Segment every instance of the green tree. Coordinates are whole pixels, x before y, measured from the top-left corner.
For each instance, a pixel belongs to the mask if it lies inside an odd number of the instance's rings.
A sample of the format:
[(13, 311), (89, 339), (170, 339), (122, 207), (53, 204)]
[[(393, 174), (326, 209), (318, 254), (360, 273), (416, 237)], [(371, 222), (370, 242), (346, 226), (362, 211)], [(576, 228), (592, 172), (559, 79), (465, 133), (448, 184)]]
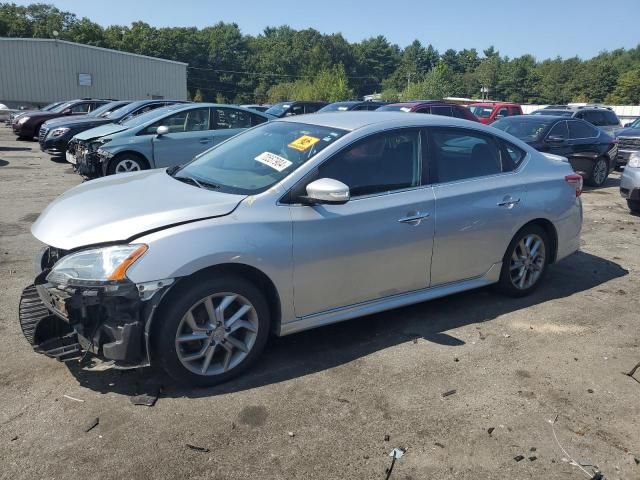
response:
[(613, 92), (608, 95), (606, 99), (607, 103), (614, 104), (623, 104), (636, 105), (640, 104), (640, 65), (634, 69), (624, 73), (618, 78), (617, 85)]
[(422, 81), (409, 85), (402, 95), (404, 100), (421, 99), (441, 99), (453, 95), (456, 87), (453, 73), (444, 62), (440, 62), (428, 73), (427, 73)]
[(488, 89), (488, 94), (485, 90), (485, 95), (487, 98), (491, 96), (494, 91), (497, 84), (500, 66), (500, 57), (493, 55), (484, 58), (476, 69), (475, 74), (477, 80), (480, 86), (485, 89)]

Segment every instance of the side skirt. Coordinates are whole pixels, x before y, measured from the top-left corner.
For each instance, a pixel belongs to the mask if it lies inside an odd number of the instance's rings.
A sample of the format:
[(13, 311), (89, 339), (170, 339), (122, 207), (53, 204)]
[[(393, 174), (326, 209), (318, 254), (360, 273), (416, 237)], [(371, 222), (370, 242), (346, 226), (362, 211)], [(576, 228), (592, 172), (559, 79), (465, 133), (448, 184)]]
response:
[(282, 336), (367, 315), (426, 301), (460, 292), (490, 285), (499, 281), (502, 262), (497, 262), (484, 275), (463, 281), (455, 282), (374, 300), (301, 317), (291, 322), (281, 324), (280, 335)]

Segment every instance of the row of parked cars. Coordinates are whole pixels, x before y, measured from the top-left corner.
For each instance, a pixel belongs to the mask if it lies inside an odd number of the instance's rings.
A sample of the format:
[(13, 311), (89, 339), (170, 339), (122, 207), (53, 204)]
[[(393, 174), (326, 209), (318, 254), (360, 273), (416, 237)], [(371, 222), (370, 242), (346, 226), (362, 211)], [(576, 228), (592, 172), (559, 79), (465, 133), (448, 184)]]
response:
[(245, 129), (276, 118), (315, 113), (358, 111), (391, 111), (432, 114), (469, 120), (491, 125), (519, 138), (540, 151), (566, 157), (588, 185), (598, 187), (604, 185), (610, 172), (627, 164), (632, 153), (640, 151), (640, 120), (622, 127), (613, 109), (597, 105), (576, 106), (552, 105), (524, 116), (519, 104), (499, 102), (480, 102), (465, 106), (442, 100), (431, 100), (396, 103), (369, 101), (347, 101), (332, 103), (301, 101), (280, 102), (274, 105), (257, 105), (237, 106), (165, 100), (115, 101), (100, 99), (80, 99), (53, 105), (37, 112), (27, 112), (11, 120), (15, 134), (23, 138), (37, 136), (42, 150), (56, 156), (64, 155), (80, 174), (88, 178), (182, 164), (208, 149)]

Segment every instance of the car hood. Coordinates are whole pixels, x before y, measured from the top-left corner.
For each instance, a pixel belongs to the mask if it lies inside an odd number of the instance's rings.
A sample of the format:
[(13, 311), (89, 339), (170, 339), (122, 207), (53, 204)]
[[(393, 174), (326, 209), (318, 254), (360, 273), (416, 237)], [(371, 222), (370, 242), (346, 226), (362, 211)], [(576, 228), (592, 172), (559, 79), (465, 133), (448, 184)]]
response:
[(186, 222), (226, 215), (233, 211), (246, 196), (229, 194), (199, 188), (179, 181), (168, 175), (164, 168), (136, 173), (114, 175), (84, 183), (69, 190), (52, 202), (42, 213), (32, 227), (32, 234), (45, 244), (66, 250), (102, 243), (125, 241), (147, 232)]
[(90, 129), (80, 133), (75, 136), (76, 139), (85, 141), (109, 135), (123, 131), (127, 129), (128, 127), (119, 124), (109, 123), (108, 124), (99, 126), (95, 128)]
[(638, 128), (631, 128), (627, 127), (619, 130), (616, 132), (616, 136), (619, 137), (640, 137), (640, 129)]
[(87, 128), (93, 126), (97, 126), (109, 123), (111, 123), (111, 120), (103, 118), (91, 117), (83, 116), (79, 118), (71, 118), (67, 117), (51, 119), (46, 121), (45, 123), (47, 127), (83, 127)]

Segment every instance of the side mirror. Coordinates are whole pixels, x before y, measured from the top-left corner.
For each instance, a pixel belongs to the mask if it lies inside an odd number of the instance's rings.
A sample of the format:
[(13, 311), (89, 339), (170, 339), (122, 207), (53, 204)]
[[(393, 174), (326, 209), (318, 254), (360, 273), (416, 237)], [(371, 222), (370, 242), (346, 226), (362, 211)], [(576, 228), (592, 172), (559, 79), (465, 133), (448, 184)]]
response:
[(546, 137), (545, 141), (551, 143), (562, 143), (566, 140), (565, 137), (564, 137), (560, 135), (550, 135)]
[(162, 136), (165, 135), (169, 133), (169, 128), (166, 126), (160, 126), (158, 127), (157, 128), (156, 133), (158, 136)]
[(347, 203), (350, 199), (350, 191), (348, 186), (337, 180), (329, 178), (321, 178), (310, 183), (306, 186), (307, 196), (302, 198), (303, 202), (307, 204), (333, 204), (337, 205)]

